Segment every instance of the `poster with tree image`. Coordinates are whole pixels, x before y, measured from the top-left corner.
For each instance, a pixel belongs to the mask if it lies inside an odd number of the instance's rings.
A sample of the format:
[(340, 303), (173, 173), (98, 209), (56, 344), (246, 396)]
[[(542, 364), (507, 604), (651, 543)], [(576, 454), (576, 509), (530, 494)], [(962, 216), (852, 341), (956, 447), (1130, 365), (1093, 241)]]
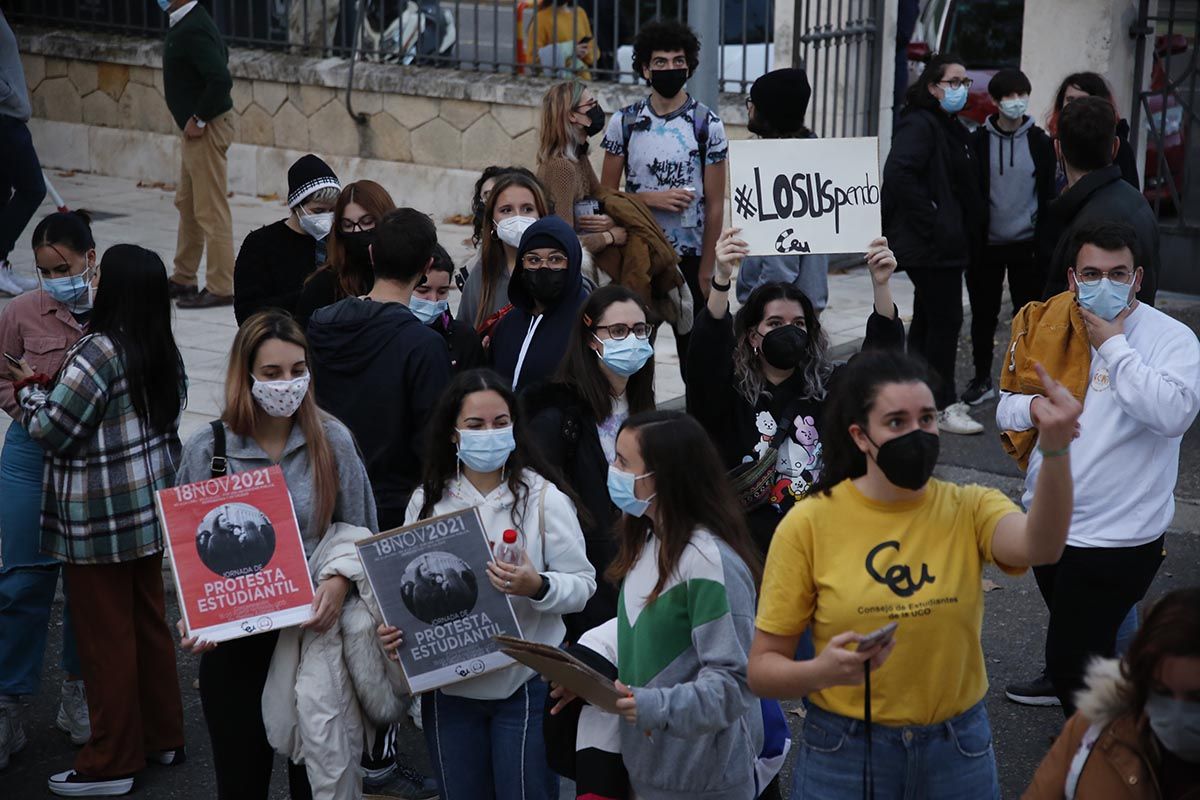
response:
[(314, 592), (293, 505), (280, 467), (276, 466), (216, 477), (159, 491), (156, 498), (184, 623), (190, 635), (213, 643), (298, 624), (310, 619)]
[(494, 635), (520, 636), (519, 627), (508, 597), (494, 588), (488, 580), (485, 567), (492, 553), (478, 510), (471, 508), (385, 532), (357, 543), (359, 554), (386, 623), (403, 631), (404, 638), (399, 650), (400, 662), (411, 692), (418, 693), (449, 685), (513, 664), (513, 660), (499, 651)]

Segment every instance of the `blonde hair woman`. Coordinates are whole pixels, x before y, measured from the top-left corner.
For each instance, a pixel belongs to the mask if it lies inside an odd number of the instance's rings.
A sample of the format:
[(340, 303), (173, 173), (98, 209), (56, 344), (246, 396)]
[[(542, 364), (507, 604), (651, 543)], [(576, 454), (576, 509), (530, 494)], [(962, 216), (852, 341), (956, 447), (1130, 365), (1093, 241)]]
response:
[[(293, 501), (302, 540), (317, 586), (313, 617), (301, 627), (313, 636), (333, 629), (359, 574), (326, 557), (333, 543), (325, 540), (350, 529), (364, 535), (377, 529), (376, 511), (367, 474), (348, 428), (317, 408), (309, 374), (306, 338), (295, 321), (284, 312), (267, 311), (250, 316), (238, 330), (229, 358), (223, 417), (194, 434), (184, 447), (177, 480), (181, 484), (207, 479), (223, 467), (227, 474), (279, 465)], [(268, 797), (273, 753), (264, 724), (262, 699), (277, 642), (297, 642), (297, 631), (271, 631), (214, 645), (188, 636), (180, 623), (184, 650), (202, 654), (199, 667), (201, 704), (212, 745), (218, 797)], [(361, 725), (347, 719), (345, 725), (328, 726), (329, 744), (349, 743), (345, 751), (319, 750), (326, 758), (311, 785), (317, 797), (323, 784), (342, 776), (349, 782), (358, 781), (358, 763), (361, 753)], [(310, 781), (301, 760), (317, 764), (315, 748), (307, 756), (289, 751), (289, 783), (293, 797), (305, 797)], [(297, 749), (311, 745), (300, 732)], [(304, 701), (298, 695), (291, 702), (293, 708)], [(300, 695), (293, 682), (291, 694)], [(349, 741), (357, 731), (358, 741)]]
[(545, 188), (556, 214), (576, 230), (585, 249), (595, 254), (610, 246), (625, 244), (626, 232), (609, 216), (601, 213), (597, 197), (599, 181), (587, 156), (589, 138), (605, 130), (605, 113), (587, 87), (578, 80), (553, 85), (544, 96), (541, 117), (537, 176)]

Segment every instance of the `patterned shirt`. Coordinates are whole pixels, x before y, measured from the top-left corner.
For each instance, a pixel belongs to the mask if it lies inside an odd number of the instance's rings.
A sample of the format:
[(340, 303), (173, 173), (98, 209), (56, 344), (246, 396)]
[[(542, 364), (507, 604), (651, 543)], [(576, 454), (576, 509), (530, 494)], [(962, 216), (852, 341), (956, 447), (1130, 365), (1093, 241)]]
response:
[[(26, 429), (47, 453), (43, 484), (41, 551), (71, 564), (98, 564), (127, 562), (161, 551), (164, 545), (155, 505), (155, 491), (173, 486), (181, 449), (178, 416), (168, 432), (150, 432), (133, 407), (123, 358), (114, 342), (104, 334), (84, 337), (70, 352), (53, 388), (27, 386), (18, 393)], [(181, 409), (186, 392), (181, 386)]]
[[(681, 213), (652, 209), (654, 216), (680, 256), (700, 256), (702, 250), (705, 213), (704, 182), (704, 167), (722, 162), (728, 157), (728, 143), (722, 121), (712, 112), (708, 111), (708, 135), (704, 165), (700, 164), (695, 118), (698, 101), (690, 97), (684, 105), (664, 117), (657, 115), (650, 106), (649, 99), (643, 100), (613, 115), (602, 142), (605, 152), (625, 158), (626, 190), (631, 193), (687, 188), (695, 192), (696, 201)], [(638, 119), (631, 127), (627, 149), (624, 137), (624, 120), (627, 114)]]

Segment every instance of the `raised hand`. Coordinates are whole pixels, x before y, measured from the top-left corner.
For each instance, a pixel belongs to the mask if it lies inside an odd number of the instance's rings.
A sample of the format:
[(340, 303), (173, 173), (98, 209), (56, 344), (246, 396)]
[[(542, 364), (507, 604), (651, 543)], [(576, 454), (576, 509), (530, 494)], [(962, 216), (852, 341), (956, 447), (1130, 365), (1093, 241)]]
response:
[(742, 229), (735, 227), (723, 230), (716, 244), (715, 277), (722, 283), (728, 283), (734, 269), (740, 266), (743, 259), (749, 255), (749, 248), (748, 243), (737, 237)]
[(1077, 434), (1078, 428), (1078, 421), (1083, 409), (1082, 404), (1065, 388), (1051, 377), (1040, 364), (1034, 364), (1036, 372), (1045, 392), (1030, 408), (1034, 423), (1038, 430), (1040, 446), (1048, 450), (1060, 450), (1067, 447)]
[(897, 267), (897, 263), (894, 253), (890, 250), (886, 237), (879, 237), (871, 242), (870, 246), (865, 256), (865, 260), (871, 273), (873, 282), (877, 285), (887, 284)]

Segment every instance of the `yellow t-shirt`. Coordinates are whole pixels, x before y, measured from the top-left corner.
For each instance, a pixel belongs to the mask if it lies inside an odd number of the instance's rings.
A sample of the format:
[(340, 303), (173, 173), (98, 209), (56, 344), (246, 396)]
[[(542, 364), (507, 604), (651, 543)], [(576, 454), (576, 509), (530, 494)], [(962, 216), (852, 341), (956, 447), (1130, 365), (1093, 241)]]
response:
[[(981, 642), (983, 599), (981, 573), (985, 562), (992, 562), (992, 538), (999, 520), (1020, 509), (1001, 492), (976, 485), (960, 486), (931, 479), (922, 497), (910, 502), (882, 503), (867, 499), (849, 479), (834, 487), (830, 496), (814, 495), (796, 504), (776, 529), (766, 564), (756, 626), (771, 635), (794, 636), (811, 626), (818, 654), (832, 637), (849, 629), (864, 635), (892, 621), (898, 621), (895, 648), (882, 668), (872, 674), (872, 718), (883, 725), (933, 725), (966, 711), (986, 695), (987, 680)], [(852, 718), (863, 719), (864, 687), (838, 686), (814, 693), (809, 699), (823, 709)], [(1000, 567), (1019, 575), (1025, 570)]]

